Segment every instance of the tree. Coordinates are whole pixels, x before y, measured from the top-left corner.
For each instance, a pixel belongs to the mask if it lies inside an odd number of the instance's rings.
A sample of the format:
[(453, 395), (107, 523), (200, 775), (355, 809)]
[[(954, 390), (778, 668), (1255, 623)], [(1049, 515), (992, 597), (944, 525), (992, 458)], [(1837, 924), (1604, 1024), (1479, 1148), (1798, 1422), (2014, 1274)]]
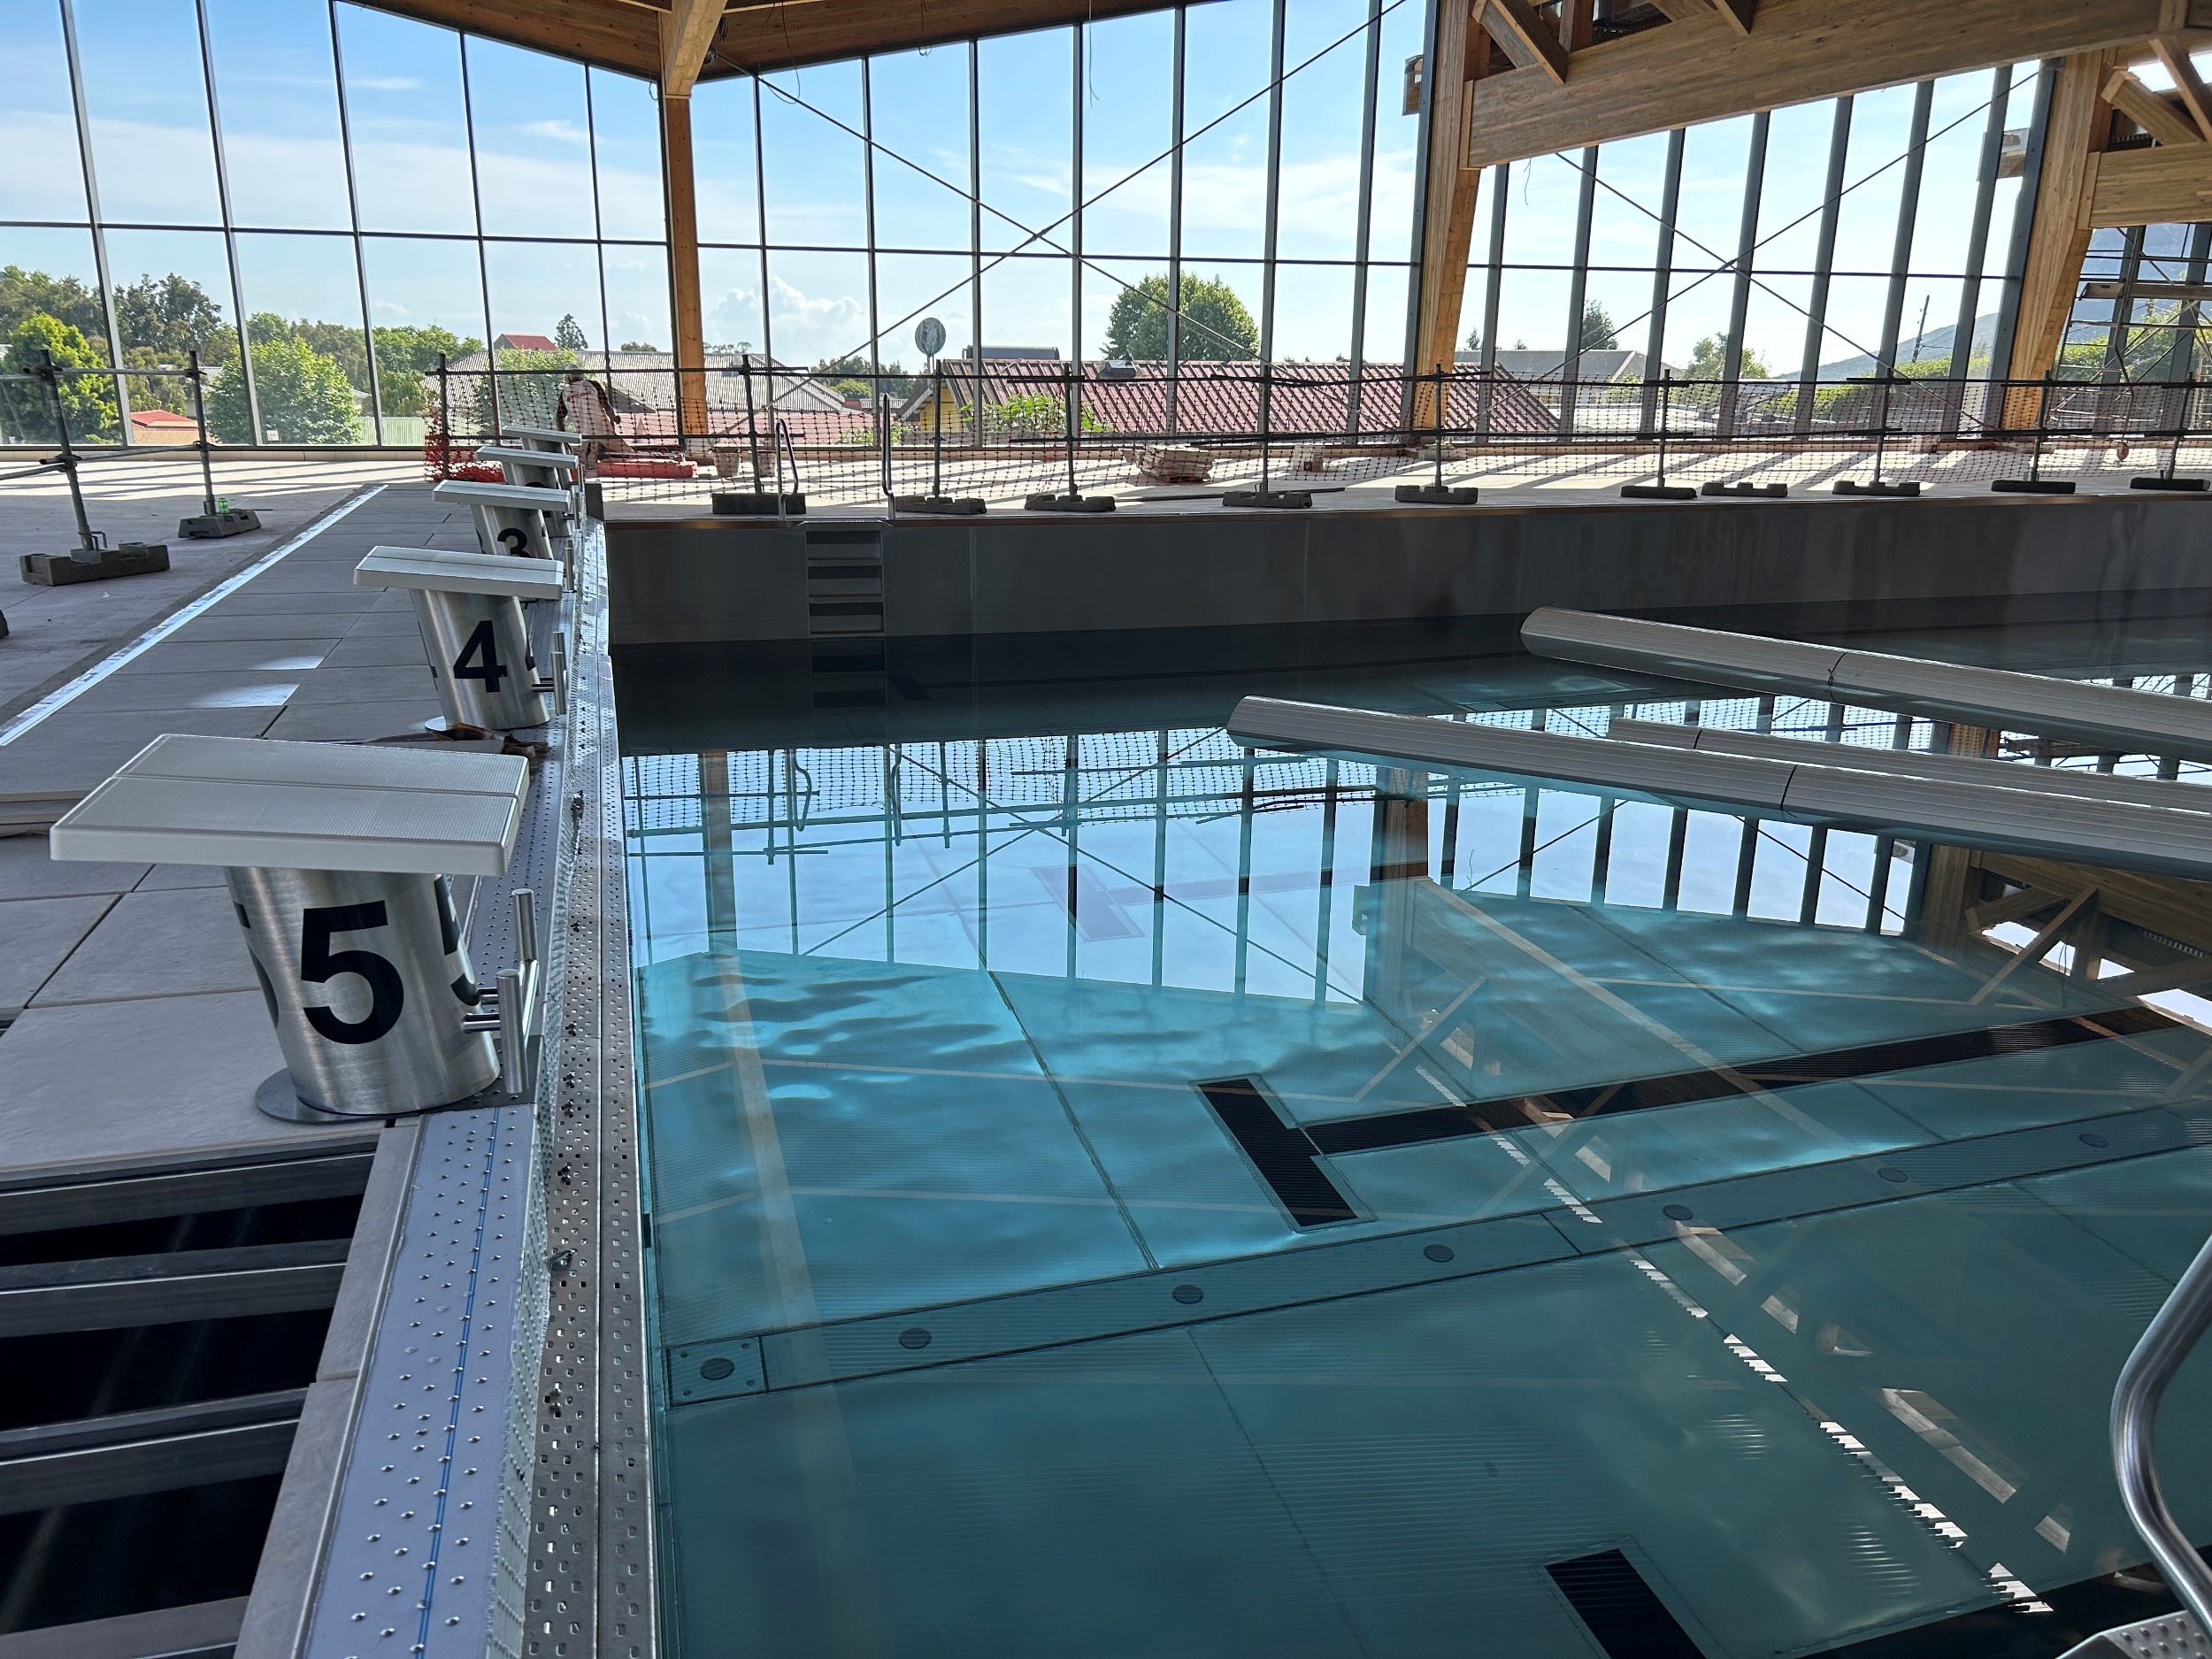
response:
[[(1247, 307), (1225, 280), (1187, 274), (1182, 280), (1178, 350), (1185, 361), (1248, 361), (1257, 357), (1258, 330)], [(1167, 358), (1170, 292), (1167, 276), (1156, 273), (1123, 289), (1110, 310), (1104, 344), (1108, 357), (1118, 359), (1159, 361)]]
[[(105, 360), (75, 325), (41, 311), (22, 319), (6, 338), (6, 365), (10, 373), (32, 373), (50, 356), (56, 368), (105, 369)], [(58, 386), (63, 410), (73, 442), (114, 442), (119, 435), (119, 412), (111, 380), (104, 374), (60, 376)], [(50, 395), (44, 385), (10, 380), (0, 384), (0, 424), (10, 436), (45, 442), (57, 442)]]
[(195, 348), (211, 357), (207, 346), (226, 334), (223, 307), (194, 281), (173, 273), (159, 277), (143, 273), (137, 281), (116, 288), (114, 295), (119, 334), (126, 349), (142, 349), (150, 352), (158, 364), (180, 367)]
[[(352, 443), (360, 440), (354, 390), (337, 359), (288, 334), (264, 339), (257, 333), (251, 362), (265, 440), (290, 444)], [(252, 442), (254, 434), (244, 377), (233, 367), (214, 380), (207, 397), (209, 424), (217, 440), (232, 443)]]
[[(1693, 380), (1717, 381), (1725, 379), (1725, 357), (1724, 342), (1718, 335), (1701, 339), (1694, 348), (1686, 378)], [(1747, 346), (1742, 351), (1738, 378), (1744, 380), (1758, 380), (1771, 378), (1770, 368), (1755, 350)]]
[(555, 342), (560, 347), (572, 351), (581, 351), (588, 348), (588, 338), (572, 314), (564, 314), (554, 332)]
[(74, 276), (53, 277), (45, 273), (10, 265), (0, 268), (0, 339), (12, 339), (21, 325), (32, 316), (42, 314), (73, 328), (87, 342), (105, 342), (105, 313), (96, 288), (88, 288)]
[(578, 365), (575, 353), (564, 348), (549, 352), (515, 349), (495, 349), (492, 355), (498, 373), (498, 418), (495, 421), (488, 377), (478, 380), (472, 397), (476, 432), (495, 433), (503, 425), (534, 425), (551, 427), (557, 424), (559, 395), (566, 369)]
[(426, 416), (430, 405), (429, 377), (434, 377), (441, 353), (449, 361), (480, 349), (481, 342), (472, 337), (460, 337), (440, 326), (393, 326), (375, 327), (373, 332), (378, 370), (378, 387), (382, 411), (388, 416), (416, 417)]
[(857, 353), (820, 361), (814, 365), (813, 374), (841, 396), (872, 399), (879, 393), (902, 400), (914, 387), (917, 377), (906, 376), (899, 362), (879, 365)]
[(1618, 349), (1617, 326), (1601, 303), (1593, 300), (1586, 303), (1581, 319), (1579, 342), (1581, 349), (1586, 351)]
[(652, 342), (626, 341), (618, 349), (625, 352), (655, 353), (660, 349)]

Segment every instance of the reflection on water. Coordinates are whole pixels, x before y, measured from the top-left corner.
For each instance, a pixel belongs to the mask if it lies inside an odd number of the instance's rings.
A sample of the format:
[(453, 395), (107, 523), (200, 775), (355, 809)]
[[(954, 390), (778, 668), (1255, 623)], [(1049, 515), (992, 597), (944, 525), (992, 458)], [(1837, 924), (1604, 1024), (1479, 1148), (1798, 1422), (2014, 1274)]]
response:
[[(1010, 1651), (1049, 1632), (1056, 1651), (1453, 1653), (1455, 1620), (1495, 1621), (1518, 1653), (1583, 1653), (1574, 1613), (1515, 1569), (1617, 1546), (1713, 1651), (1801, 1651), (1983, 1605), (2063, 1622), (2035, 1593), (2139, 1557), (2101, 1463), (2101, 1391), (2208, 1218), (2193, 1111), (2208, 1046), (2123, 977), (2178, 960), (2170, 883), (2111, 885), (2039, 964), (2005, 970), (2080, 873), (1651, 803), (1240, 748), (1216, 726), (1117, 725), (1093, 700), (1091, 732), (639, 756), (625, 761), (660, 1350), (759, 1338), (768, 1392), (670, 1410), (672, 1613), (691, 1652), (737, 1651), (712, 1632), (742, 1625), (856, 1652)], [(1943, 748), (1957, 739), (1929, 723), (1784, 697), (1481, 710), (1453, 717), (1597, 734), (1620, 716), (1789, 730), (1837, 744)], [(964, 1523), (923, 1542), (912, 1507), (945, 1482), (971, 1484)], [(1494, 1567), (1450, 1571), (1406, 1534), (1413, 1514)], [(2108, 1225), (2129, 1181), (2158, 1185), (2161, 1228)], [(816, 1505), (815, 1533), (770, 1537), (776, 1504)], [(2043, 763), (2157, 772), (2157, 759), (2041, 753)], [(1186, 1584), (1168, 1563), (1179, 1545), (1219, 1571)], [(1144, 1467), (1159, 1484), (1141, 1499), (1110, 1468)], [(1792, 1582), (1770, 1550), (1799, 1550), (1812, 1577)], [(1106, 1494), (1079, 1523), (1068, 1481)]]

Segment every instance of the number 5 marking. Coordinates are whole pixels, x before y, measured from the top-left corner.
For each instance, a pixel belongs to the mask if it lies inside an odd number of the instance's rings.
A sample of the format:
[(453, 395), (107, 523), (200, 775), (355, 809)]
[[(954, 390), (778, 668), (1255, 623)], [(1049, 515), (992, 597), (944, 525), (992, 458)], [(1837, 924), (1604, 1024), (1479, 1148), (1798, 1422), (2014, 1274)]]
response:
[(319, 985), (340, 974), (353, 973), (363, 979), (372, 992), (372, 1006), (365, 1018), (352, 1023), (340, 1019), (327, 1006), (308, 1006), (303, 1010), (310, 1026), (332, 1042), (352, 1045), (372, 1043), (390, 1032), (399, 1020), (404, 1002), (403, 987), (396, 968), (387, 957), (363, 949), (330, 950), (334, 934), (380, 929), (389, 925), (383, 900), (361, 904), (304, 909), (303, 915), (301, 979)]

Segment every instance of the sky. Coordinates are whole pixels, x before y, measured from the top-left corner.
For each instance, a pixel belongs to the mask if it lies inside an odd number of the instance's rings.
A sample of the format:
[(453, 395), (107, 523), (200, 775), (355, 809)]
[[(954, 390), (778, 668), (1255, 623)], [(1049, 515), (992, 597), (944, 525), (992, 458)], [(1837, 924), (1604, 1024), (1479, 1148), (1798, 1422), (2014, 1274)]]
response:
[[(177, 270), (234, 309), (349, 323), (379, 325), (435, 324), (462, 334), (545, 333), (572, 315), (590, 344), (671, 343), (656, 101), (651, 84), (359, 7), (273, 0), (204, 0), (218, 115), (212, 122), (192, 0), (73, 0), (101, 214), (116, 280)], [(1088, 27), (1024, 35), (802, 71), (703, 83), (693, 100), (706, 336), (803, 363), (867, 350), (873, 327), (884, 358), (918, 362), (914, 323), (935, 316), (956, 352), (975, 337), (969, 190), (972, 137), (979, 179), (984, 341), (1099, 355), (1115, 294), (1169, 264), (1174, 14), (1162, 12)], [(1289, 0), (1286, 19), (1273, 347), (1278, 358), (1330, 360), (1350, 353), (1368, 47), (1366, 0)], [(1222, 0), (1187, 12), (1182, 253), (1186, 270), (1225, 280), (1262, 314), (1271, 0)], [(94, 277), (88, 208), (56, 0), (0, 1), (0, 261)], [(1483, 178), (1462, 335), (1483, 323), (1494, 204), (1502, 196), (1505, 271), (1494, 299), (1500, 346), (1562, 347), (1584, 156), (1528, 160)], [(1816, 361), (1845, 360), (1881, 338), (1916, 89), (1864, 94), (1848, 108), (1835, 275)], [(1776, 111), (1755, 218), (1747, 345), (1778, 373), (1799, 368), (1836, 104)], [(1985, 71), (1936, 82), (1901, 311), (1904, 340), (1955, 321), (1992, 76)], [(1700, 339), (1726, 329), (1744, 210), (1751, 117), (1689, 132), (1663, 357), (1680, 367)], [(1417, 119), (1400, 113), (1403, 63), (1419, 48), (1421, 0), (1385, 0), (1378, 49), (1364, 352), (1388, 362), (1402, 354)], [(1609, 143), (1597, 154), (1588, 296), (1622, 326), (1622, 345), (1646, 346), (1666, 137)], [(2002, 273), (2018, 184), (2000, 181), (1983, 274)], [(218, 133), (227, 165), (241, 290), (233, 290), (213, 160)], [(2007, 125), (2029, 119), (2033, 66), (2016, 71)], [(1075, 265), (1079, 117), (1083, 265)], [(1995, 285), (1984, 283), (1974, 309), (1995, 310)], [(873, 169), (858, 130), (873, 121)]]

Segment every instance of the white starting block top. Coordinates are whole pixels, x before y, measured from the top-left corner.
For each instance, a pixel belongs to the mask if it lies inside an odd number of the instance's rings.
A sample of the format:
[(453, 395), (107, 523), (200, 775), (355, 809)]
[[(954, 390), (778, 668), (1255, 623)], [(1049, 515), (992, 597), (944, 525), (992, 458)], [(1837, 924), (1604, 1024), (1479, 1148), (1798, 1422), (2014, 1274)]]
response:
[(558, 599), (564, 590), (565, 571), (560, 562), (472, 551), (377, 546), (356, 566), (355, 586), (512, 596), (519, 600)]
[(475, 460), (501, 464), (518, 464), (574, 473), (580, 471), (581, 463), (574, 455), (563, 451), (529, 449), (500, 445), (484, 445), (473, 451)]
[(502, 428), (502, 438), (531, 440), (570, 445), (580, 445), (584, 440), (585, 434), (571, 429), (551, 428), (533, 426), (515, 425)]
[(540, 487), (488, 483), (463, 480), (447, 480), (435, 485), (433, 493), (435, 499), (468, 503), (561, 511), (570, 511), (572, 504), (568, 491)]
[(52, 827), (50, 856), (62, 861), (167, 862), (204, 865), (495, 876), (506, 870), (515, 847), (528, 786), (528, 763), (521, 757), (168, 733), (157, 738)]

